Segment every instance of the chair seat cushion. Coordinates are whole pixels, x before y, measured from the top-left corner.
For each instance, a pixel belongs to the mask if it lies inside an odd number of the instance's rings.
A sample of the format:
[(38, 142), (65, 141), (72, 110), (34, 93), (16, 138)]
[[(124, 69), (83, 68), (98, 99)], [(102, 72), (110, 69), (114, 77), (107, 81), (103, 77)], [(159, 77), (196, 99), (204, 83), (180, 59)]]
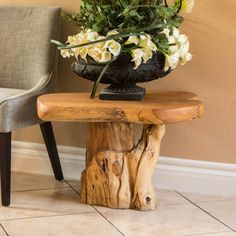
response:
[(6, 99), (12, 96), (25, 92), (26, 90), (19, 89), (5, 88), (0, 87), (0, 104)]

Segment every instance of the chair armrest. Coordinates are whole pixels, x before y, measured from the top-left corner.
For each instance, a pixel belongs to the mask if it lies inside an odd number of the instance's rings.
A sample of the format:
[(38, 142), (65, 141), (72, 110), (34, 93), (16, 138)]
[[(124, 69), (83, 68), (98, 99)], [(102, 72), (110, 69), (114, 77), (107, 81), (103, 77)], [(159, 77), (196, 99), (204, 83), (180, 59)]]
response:
[(7, 98), (0, 103), (0, 132), (10, 132), (15, 129), (22, 128), (32, 125), (37, 124), (42, 122), (37, 115), (37, 110), (36, 103), (38, 96), (50, 92), (50, 84), (51, 78), (53, 73), (44, 75), (34, 87), (30, 89), (16, 95), (11, 96)]
[(51, 74), (47, 74), (41, 77), (41, 78), (37, 84), (32, 88), (16, 95), (10, 96), (2, 101), (0, 104), (1, 105), (5, 102), (13, 99), (17, 99), (24, 96), (28, 96), (28, 95), (36, 93), (42, 90), (47, 87), (47, 86), (50, 82), (53, 72)]

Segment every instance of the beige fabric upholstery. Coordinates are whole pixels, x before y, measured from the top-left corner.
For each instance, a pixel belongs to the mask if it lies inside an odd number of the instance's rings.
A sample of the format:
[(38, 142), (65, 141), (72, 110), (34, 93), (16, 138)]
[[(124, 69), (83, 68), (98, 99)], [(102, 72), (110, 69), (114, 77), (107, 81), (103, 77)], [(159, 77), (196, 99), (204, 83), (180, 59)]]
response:
[(9, 132), (15, 129), (24, 127), (41, 122), (37, 117), (36, 106), (36, 100), (39, 95), (53, 91), (55, 75), (53, 72), (55, 69), (55, 62), (57, 58), (56, 47), (50, 44), (50, 39), (58, 39), (60, 16), (60, 8), (56, 7), (12, 7), (0, 6), (0, 132)]
[(6, 99), (12, 96), (18, 95), (25, 92), (26, 90), (17, 89), (1, 88), (0, 89), (0, 104)]

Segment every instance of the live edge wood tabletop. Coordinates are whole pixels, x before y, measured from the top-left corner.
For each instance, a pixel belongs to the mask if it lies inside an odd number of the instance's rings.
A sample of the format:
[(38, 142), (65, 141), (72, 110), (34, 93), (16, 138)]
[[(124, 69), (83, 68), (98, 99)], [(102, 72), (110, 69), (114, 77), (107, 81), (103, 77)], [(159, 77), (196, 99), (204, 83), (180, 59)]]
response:
[[(181, 122), (200, 118), (204, 111), (203, 104), (194, 93), (187, 92), (164, 91), (146, 95), (144, 101), (103, 101), (96, 98), (91, 100), (88, 93), (73, 93), (49, 94), (38, 97), (38, 114), (41, 119), (47, 121), (73, 121), (88, 122), (87, 142), (86, 147), (86, 169), (82, 172), (81, 181), (81, 197), (80, 201), (83, 203), (122, 209), (129, 208), (140, 210), (151, 210), (157, 208), (157, 201), (154, 189), (152, 183), (152, 177), (159, 154), (161, 140), (165, 133), (165, 124)], [(142, 136), (137, 144), (134, 143), (134, 136), (133, 123), (137, 123), (144, 124)]]

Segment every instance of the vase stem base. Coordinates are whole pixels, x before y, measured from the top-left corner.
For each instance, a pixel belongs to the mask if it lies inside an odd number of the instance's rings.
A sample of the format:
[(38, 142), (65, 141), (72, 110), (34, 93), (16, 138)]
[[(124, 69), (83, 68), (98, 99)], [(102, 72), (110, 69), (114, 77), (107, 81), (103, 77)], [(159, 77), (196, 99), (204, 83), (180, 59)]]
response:
[(146, 93), (146, 89), (138, 86), (136, 85), (121, 86), (117, 85), (110, 85), (110, 86), (104, 89), (100, 92), (99, 97), (102, 100), (114, 100), (133, 101), (141, 101), (143, 100)]

